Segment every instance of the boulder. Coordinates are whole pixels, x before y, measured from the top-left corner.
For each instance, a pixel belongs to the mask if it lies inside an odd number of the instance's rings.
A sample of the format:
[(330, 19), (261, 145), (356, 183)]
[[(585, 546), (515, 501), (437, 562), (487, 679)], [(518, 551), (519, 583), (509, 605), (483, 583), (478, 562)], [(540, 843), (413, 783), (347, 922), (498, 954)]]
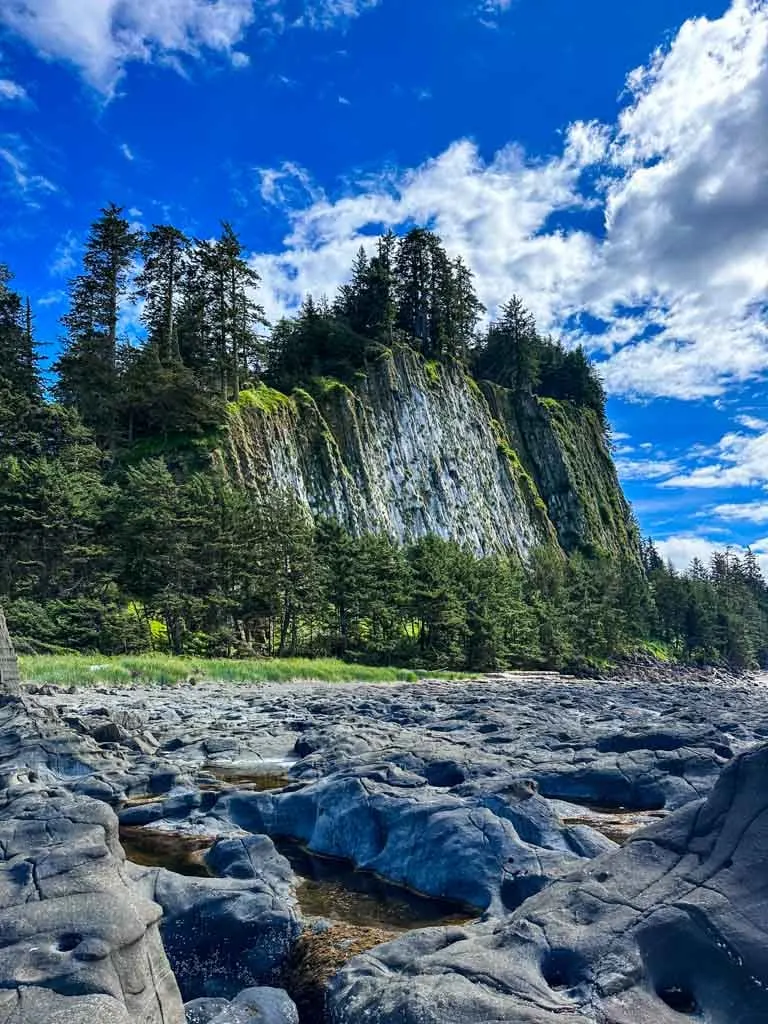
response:
[(691, 1018), (710, 1024), (762, 1024), (768, 1017), (768, 744), (743, 754), (724, 770), (708, 800), (692, 803), (632, 838), (623, 849), (602, 856), (534, 896), (504, 920), (488, 920), (476, 926), (425, 930), (382, 946), (352, 961), (330, 984), (329, 1002), (332, 1024), (430, 1024), (514, 1021), (523, 1024), (673, 1024)]
[(129, 877), (118, 838), (118, 819), (104, 803), (72, 795), (60, 788), (18, 784), (7, 788), (0, 799), (0, 970), (6, 1003), (0, 1001), (1, 1024), (70, 1024), (96, 1021), (120, 1024), (183, 1024), (185, 1018), (180, 996), (159, 936), (160, 907), (140, 894)]
[[(293, 877), (288, 864), (267, 839), (264, 844), (251, 844), (251, 857), (256, 860), (255, 848), (260, 845), (265, 861), (246, 877), (201, 878), (178, 875), (164, 869), (131, 867), (131, 872), (143, 892), (163, 908), (161, 933), (165, 949), (184, 999), (188, 1001), (206, 997), (232, 998), (246, 987), (273, 983), (280, 978), (301, 927), (291, 884)], [(226, 853), (219, 853), (220, 863), (227, 863)], [(231, 863), (241, 863), (235, 855)]]
[(212, 1019), (211, 1024), (299, 1024), (298, 1010), (286, 992), (281, 989), (266, 987), (258, 987), (244, 990), (222, 1011)]

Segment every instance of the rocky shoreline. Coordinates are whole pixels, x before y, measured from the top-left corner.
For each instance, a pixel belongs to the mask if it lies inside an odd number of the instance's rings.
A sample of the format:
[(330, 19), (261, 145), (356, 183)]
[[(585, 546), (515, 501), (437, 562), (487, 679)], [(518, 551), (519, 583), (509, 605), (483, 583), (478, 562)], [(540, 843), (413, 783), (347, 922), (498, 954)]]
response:
[[(3, 964), (0, 1023), (279, 1024), (452, 1024), (513, 1020), (535, 1024), (670, 1024), (688, 1017), (716, 1024), (754, 1024), (768, 1018), (768, 875), (763, 864), (768, 837), (768, 708), (761, 679), (721, 682), (584, 681), (540, 673), (397, 685), (319, 684), (46, 689), (0, 699), (0, 954)], [(360, 907), (395, 893), (432, 897), (397, 926), (360, 917)], [(336, 873), (318, 916), (287, 839)], [(367, 877), (401, 887), (376, 896), (345, 893)], [(311, 885), (328, 885), (323, 869)]]
[(644, 682), (654, 684), (662, 684), (682, 682), (695, 683), (710, 683), (720, 685), (740, 685), (758, 681), (763, 674), (750, 670), (739, 672), (725, 665), (695, 665), (666, 661), (649, 654), (636, 654), (620, 660), (605, 669), (597, 670), (583, 669), (574, 671), (574, 675), (581, 678), (591, 678), (605, 681)]

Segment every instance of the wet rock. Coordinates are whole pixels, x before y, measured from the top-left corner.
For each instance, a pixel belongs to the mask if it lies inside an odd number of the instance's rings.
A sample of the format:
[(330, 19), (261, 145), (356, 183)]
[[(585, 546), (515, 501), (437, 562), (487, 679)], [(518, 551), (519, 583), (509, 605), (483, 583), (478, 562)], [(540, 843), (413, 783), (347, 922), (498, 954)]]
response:
[(212, 1020), (210, 1024), (299, 1024), (299, 1017), (297, 1008), (286, 992), (281, 989), (266, 987), (257, 987), (242, 991), (233, 1001)]
[(460, 929), (433, 929), (396, 940), (352, 961), (331, 983), (330, 1003), (332, 1024), (348, 1024), (362, 1020), (374, 1024), (427, 1024), (512, 1020), (534, 1024), (673, 1024), (686, 1017), (718, 1024), (755, 1024), (768, 1018), (768, 881), (764, 868), (768, 839), (768, 745), (737, 757), (724, 771), (708, 800), (691, 804), (631, 839), (622, 850), (602, 857), (536, 895), (506, 919)]
[(202, 998), (192, 1000), (184, 1004), (184, 1008), (186, 1015), (186, 1024), (210, 1024), (222, 1012), (230, 1006), (230, 1001), (223, 998)]
[(446, 898), (471, 907), (500, 911), (513, 908), (575, 862), (580, 854), (545, 801), (529, 792), (509, 794), (506, 800), (498, 796), (493, 809), (476, 799), (462, 797), (430, 787), (422, 777), (385, 764), (341, 771), (295, 792), (227, 794), (218, 800), (206, 820), (222, 821), (245, 830), (300, 838), (314, 852), (352, 861), (357, 866), (431, 896)]
[(275, 854), (270, 868), (266, 865), (252, 878), (203, 878), (182, 876), (164, 869), (132, 867), (131, 872), (140, 889), (161, 906), (163, 911), (161, 934), (166, 951), (185, 1001), (208, 996), (230, 998), (246, 987), (273, 983), (278, 980), (288, 959), (292, 945), (301, 930), (291, 886), (292, 876)]

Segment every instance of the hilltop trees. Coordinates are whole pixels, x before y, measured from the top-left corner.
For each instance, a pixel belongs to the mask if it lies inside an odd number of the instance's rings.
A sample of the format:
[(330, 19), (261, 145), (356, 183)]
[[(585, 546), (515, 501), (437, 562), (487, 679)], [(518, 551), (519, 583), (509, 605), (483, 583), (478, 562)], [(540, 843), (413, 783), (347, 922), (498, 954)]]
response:
[[(75, 410), (100, 443), (111, 451), (151, 436), (204, 436), (223, 421), (225, 405), (264, 376), (271, 385), (286, 391), (324, 377), (349, 380), (387, 347), (409, 345), (429, 360), (454, 361), (506, 387), (592, 406), (603, 416), (604, 396), (599, 379), (582, 350), (568, 351), (538, 334), (534, 318), (516, 295), (502, 308), (498, 319), (478, 335), (478, 325), (484, 310), (475, 291), (472, 272), (460, 258), (451, 258), (434, 232), (416, 227), (401, 238), (390, 232), (379, 238), (371, 254), (361, 245), (348, 278), (332, 301), (308, 295), (296, 315), (275, 325), (267, 336), (264, 310), (257, 298), (259, 279), (233, 226), (224, 221), (218, 239), (194, 240), (172, 224), (158, 224), (145, 231), (133, 227), (121, 208), (110, 203), (93, 224), (86, 243), (82, 271), (70, 284), (70, 308), (62, 320), (67, 335), (56, 367), (55, 395), (62, 405)], [(121, 336), (121, 323), (133, 323), (131, 341)], [(146, 336), (137, 340), (137, 319)], [(15, 315), (24, 335), (22, 310)]]
[(768, 592), (755, 555), (726, 553), (681, 574), (663, 563), (652, 544), (621, 559), (596, 550), (566, 554), (553, 545), (532, 553), (526, 564), (501, 554), (482, 558), (443, 537), (428, 536), (405, 546), (384, 535), (354, 536), (339, 524), (312, 518), (292, 492), (260, 493), (232, 480), (216, 457), (228, 411), (262, 378), (282, 390), (336, 387), (333, 377), (351, 382), (394, 349), (407, 347), (423, 356), (432, 379), (436, 360), (509, 389), (514, 400), (556, 399), (593, 409), (605, 424), (603, 386), (585, 354), (543, 337), (522, 300), (514, 295), (485, 329), (470, 269), (447, 253), (436, 234), (418, 227), (400, 239), (390, 232), (356, 256), (349, 280), (331, 300), (307, 296), (294, 317), (278, 322), (267, 336), (256, 275), (236, 230), (225, 222), (217, 239), (197, 240), (166, 223), (139, 231), (115, 204), (103, 209), (88, 235), (81, 271), (71, 283), (64, 342), (52, 381), (39, 375), (33, 309), (13, 288), (9, 270), (0, 265), (0, 593), (13, 633), (34, 648), (127, 651), (155, 648), (211, 655), (335, 654), (352, 659), (474, 670), (520, 665), (573, 666), (604, 660), (652, 641), (683, 660), (768, 665)]
[[(75, 409), (100, 442), (111, 447), (156, 433), (200, 432), (221, 420), (221, 403), (238, 397), (241, 387), (260, 373), (263, 359), (263, 344), (259, 332), (265, 323), (263, 310), (254, 297), (260, 278), (247, 262), (240, 239), (231, 225), (223, 222), (221, 236), (215, 240), (192, 240), (172, 225), (156, 225), (144, 233), (133, 228), (120, 207), (110, 204), (93, 225), (86, 243), (82, 272), (70, 284), (70, 308), (62, 321), (66, 330), (65, 347), (56, 365), (55, 394), (63, 405)], [(141, 305), (140, 320), (147, 333), (142, 344), (120, 343), (120, 321), (137, 301)]]

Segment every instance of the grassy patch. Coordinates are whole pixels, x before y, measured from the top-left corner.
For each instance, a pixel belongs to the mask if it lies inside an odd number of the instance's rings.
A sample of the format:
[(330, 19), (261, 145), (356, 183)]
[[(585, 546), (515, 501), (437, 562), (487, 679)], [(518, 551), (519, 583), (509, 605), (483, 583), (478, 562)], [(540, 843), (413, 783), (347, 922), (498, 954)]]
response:
[(239, 396), (237, 402), (228, 403), (230, 412), (234, 413), (244, 408), (256, 408), (268, 414), (276, 412), (283, 408), (290, 407), (292, 403), (290, 397), (261, 383), (255, 388), (242, 391)]
[(328, 395), (334, 393), (341, 393), (354, 399), (354, 395), (349, 386), (336, 378), (323, 376), (312, 379), (312, 386), (322, 395)]
[(49, 683), (65, 686), (82, 685), (178, 684), (191, 679), (234, 683), (283, 682), (314, 680), (333, 683), (364, 682), (415, 682), (432, 674), (414, 670), (348, 664), (334, 659), (260, 659), (246, 660), (204, 659), (156, 654), (146, 655), (107, 657), (96, 655), (33, 655), (20, 657), (22, 681), (39, 685)]

